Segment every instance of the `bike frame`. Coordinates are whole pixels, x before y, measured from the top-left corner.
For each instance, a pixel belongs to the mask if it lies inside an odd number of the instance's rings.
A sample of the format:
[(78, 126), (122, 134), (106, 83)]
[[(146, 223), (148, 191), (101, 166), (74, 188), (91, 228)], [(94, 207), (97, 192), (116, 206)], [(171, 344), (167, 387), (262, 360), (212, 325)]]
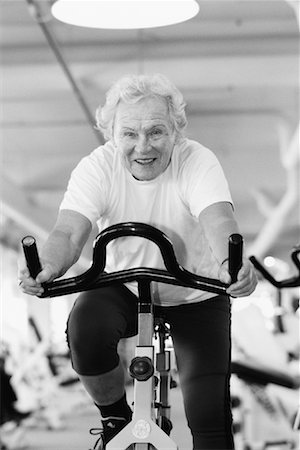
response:
[[(134, 443), (135, 450), (148, 450), (150, 445), (159, 450), (175, 450), (178, 448), (174, 441), (156, 424), (154, 413), (154, 386), (155, 382), (153, 373), (147, 380), (134, 379), (134, 405), (132, 421), (115, 436), (106, 446), (107, 450), (124, 450)], [(135, 355), (136, 361), (141, 361), (147, 358), (151, 361), (153, 369), (155, 362), (153, 339), (154, 322), (153, 315), (153, 306), (151, 298), (150, 286), (150, 282), (139, 282), (138, 338)]]

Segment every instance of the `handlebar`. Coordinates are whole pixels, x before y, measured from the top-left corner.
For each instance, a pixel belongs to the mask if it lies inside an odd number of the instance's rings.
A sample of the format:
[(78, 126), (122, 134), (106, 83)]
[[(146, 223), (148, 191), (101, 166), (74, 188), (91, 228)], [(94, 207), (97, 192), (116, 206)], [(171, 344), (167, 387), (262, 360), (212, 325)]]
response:
[(236, 233), (232, 234), (229, 238), (228, 253), (229, 267), (229, 271), (231, 278), (231, 282), (233, 283), (237, 281), (237, 276), (239, 271), (242, 266), (243, 248), (243, 239), (241, 235)]
[(29, 271), (31, 277), (35, 279), (39, 272), (42, 270), (36, 244), (35, 238), (31, 236), (27, 236), (22, 239), (23, 250)]
[(255, 267), (263, 276), (265, 278), (273, 285), (279, 289), (286, 288), (300, 287), (300, 261), (298, 256), (300, 252), (300, 244), (293, 249), (291, 254), (291, 258), (299, 273), (295, 276), (281, 281), (277, 281), (265, 267), (257, 260), (255, 256), (252, 256), (249, 258)]
[[(88, 270), (80, 275), (43, 284), (44, 292), (41, 297), (53, 297), (75, 293), (98, 288), (115, 283), (125, 283), (131, 281), (154, 281), (188, 287), (218, 294), (225, 294), (228, 285), (216, 279), (209, 278), (194, 274), (185, 269), (177, 262), (173, 246), (170, 240), (163, 232), (152, 226), (137, 222), (127, 222), (111, 226), (102, 231), (96, 238), (94, 242), (92, 265)], [(165, 266), (166, 270), (142, 267), (108, 273), (104, 272), (106, 261), (106, 247), (112, 240), (126, 236), (138, 236), (152, 241), (159, 247)], [(229, 266), (233, 280), (236, 276), (238, 271), (242, 264), (242, 247), (243, 241), (242, 236), (235, 234), (229, 238)], [(36, 271), (41, 269), (35, 239), (30, 236), (22, 240), (26, 260), (31, 276), (35, 277)]]

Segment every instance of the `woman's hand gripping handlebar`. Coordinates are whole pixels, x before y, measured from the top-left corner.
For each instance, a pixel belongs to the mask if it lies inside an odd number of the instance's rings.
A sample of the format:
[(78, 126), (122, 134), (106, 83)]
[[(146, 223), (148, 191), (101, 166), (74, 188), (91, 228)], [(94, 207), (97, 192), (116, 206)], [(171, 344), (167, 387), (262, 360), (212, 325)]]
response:
[[(218, 294), (225, 294), (229, 285), (216, 279), (204, 277), (190, 272), (178, 264), (172, 243), (165, 234), (153, 226), (136, 222), (127, 222), (118, 224), (105, 229), (97, 237), (94, 244), (92, 265), (87, 271), (78, 276), (57, 280), (43, 285), (44, 291), (39, 297), (55, 297), (93, 289), (119, 282), (147, 280), (188, 287)], [(106, 261), (106, 247), (111, 240), (127, 236), (138, 236), (153, 241), (159, 248), (165, 264), (165, 270), (153, 268), (141, 267), (109, 273), (104, 272)], [(229, 237), (229, 271), (232, 281), (236, 280), (238, 272), (242, 264), (242, 256), (243, 240), (241, 235), (235, 234)], [(30, 274), (34, 279), (41, 268), (34, 238), (26, 236), (22, 241), (25, 257)]]

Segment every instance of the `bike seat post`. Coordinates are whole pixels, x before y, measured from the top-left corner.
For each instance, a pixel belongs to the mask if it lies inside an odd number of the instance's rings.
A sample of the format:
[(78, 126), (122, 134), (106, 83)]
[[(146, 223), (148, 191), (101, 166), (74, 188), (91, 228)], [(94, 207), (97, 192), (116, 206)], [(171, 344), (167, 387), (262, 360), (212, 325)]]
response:
[(152, 304), (150, 285), (151, 282), (147, 280), (140, 280), (138, 283), (139, 298), (138, 305), (138, 346), (152, 346), (153, 328), (153, 302)]
[[(154, 326), (153, 307), (150, 288), (150, 281), (146, 280), (140, 280), (138, 283), (139, 298), (138, 303), (138, 340), (136, 348), (136, 357), (132, 362), (130, 371), (135, 379), (135, 387), (134, 392), (135, 396), (134, 401), (135, 406), (134, 411), (134, 415), (146, 415), (150, 419), (152, 415), (153, 401), (152, 395), (153, 389), (154, 359), (153, 332)], [(134, 367), (136, 367), (136, 363), (138, 363), (137, 372), (139, 373), (134, 374)]]

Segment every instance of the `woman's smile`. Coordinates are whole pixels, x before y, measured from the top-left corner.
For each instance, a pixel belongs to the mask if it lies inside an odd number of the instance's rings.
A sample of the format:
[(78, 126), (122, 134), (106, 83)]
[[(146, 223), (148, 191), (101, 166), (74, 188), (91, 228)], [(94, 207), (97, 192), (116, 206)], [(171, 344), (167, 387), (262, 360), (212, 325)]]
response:
[(149, 158), (145, 159), (136, 159), (135, 161), (140, 164), (145, 165), (150, 164), (154, 162), (156, 158)]

